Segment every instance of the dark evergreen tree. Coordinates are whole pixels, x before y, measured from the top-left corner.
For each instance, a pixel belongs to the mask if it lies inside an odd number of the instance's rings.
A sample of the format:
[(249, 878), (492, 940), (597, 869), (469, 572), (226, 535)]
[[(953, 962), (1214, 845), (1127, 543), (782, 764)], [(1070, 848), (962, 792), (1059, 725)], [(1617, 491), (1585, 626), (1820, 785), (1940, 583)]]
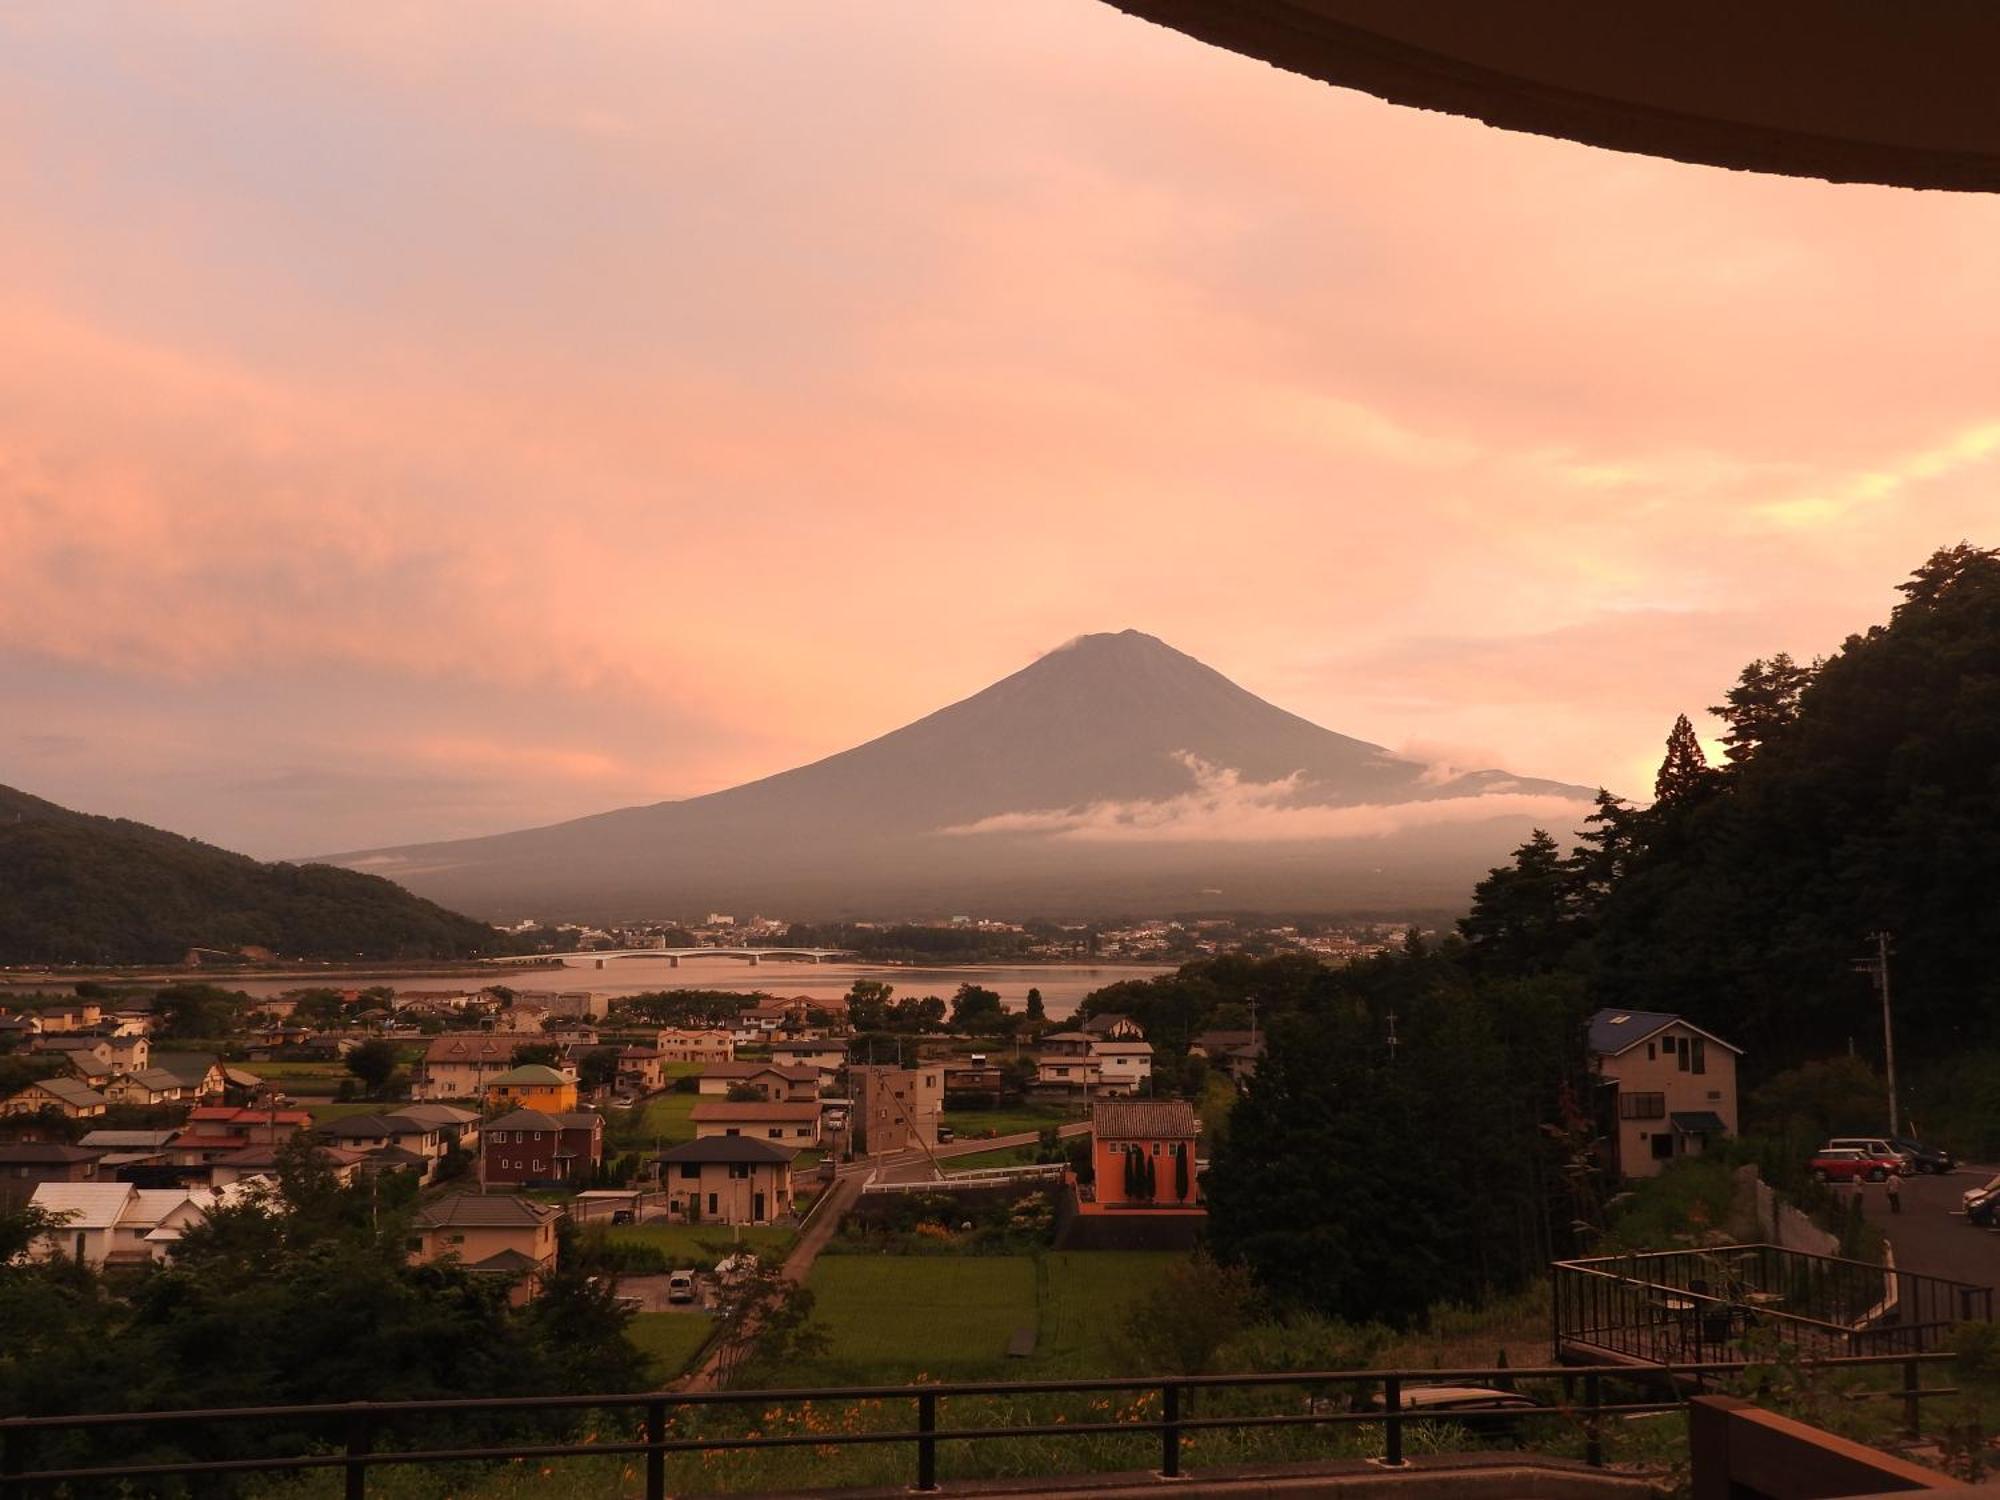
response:
[(1697, 795), (1710, 783), (1711, 775), (1705, 756), (1690, 720), (1683, 714), (1677, 717), (1667, 740), (1665, 757), (1656, 777), (1655, 798), (1658, 803), (1671, 803)]
[(1750, 759), (1760, 747), (1784, 732), (1798, 718), (1800, 698), (1817, 668), (1800, 666), (1786, 653), (1779, 652), (1767, 660), (1754, 660), (1742, 670), (1737, 685), (1729, 691), (1723, 704), (1711, 707), (1708, 711), (1729, 726), (1723, 737), (1726, 757), (1733, 765)]

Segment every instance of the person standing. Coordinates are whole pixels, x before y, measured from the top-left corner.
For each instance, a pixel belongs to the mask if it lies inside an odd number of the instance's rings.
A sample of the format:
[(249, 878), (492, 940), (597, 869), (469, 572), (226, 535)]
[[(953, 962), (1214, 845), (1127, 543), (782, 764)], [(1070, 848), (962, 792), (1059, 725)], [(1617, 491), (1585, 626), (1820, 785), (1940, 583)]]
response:
[(1901, 1214), (1900, 1186), (1900, 1175), (1892, 1174), (1885, 1179), (1885, 1193), (1890, 1214)]

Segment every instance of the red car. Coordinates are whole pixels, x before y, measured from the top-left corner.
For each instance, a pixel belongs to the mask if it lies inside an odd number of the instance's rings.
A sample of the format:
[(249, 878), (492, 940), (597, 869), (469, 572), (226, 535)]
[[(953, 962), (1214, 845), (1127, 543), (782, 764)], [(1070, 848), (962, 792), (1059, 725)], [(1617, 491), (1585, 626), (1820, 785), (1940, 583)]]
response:
[(1884, 1162), (1860, 1150), (1839, 1148), (1830, 1148), (1821, 1150), (1810, 1162), (1809, 1169), (1815, 1179), (1823, 1183), (1854, 1181), (1881, 1182), (1888, 1176), (1888, 1168)]

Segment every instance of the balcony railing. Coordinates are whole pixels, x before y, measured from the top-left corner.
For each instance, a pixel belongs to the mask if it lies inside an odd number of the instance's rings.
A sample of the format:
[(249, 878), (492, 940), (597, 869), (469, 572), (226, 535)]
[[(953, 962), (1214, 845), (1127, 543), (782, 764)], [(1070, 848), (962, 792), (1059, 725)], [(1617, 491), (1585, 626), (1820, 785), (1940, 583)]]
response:
[[(1665, 1365), (1642, 1372), (1618, 1365), (1307, 1372), (802, 1389), (704, 1391), (331, 1404), (0, 1418), (0, 1500), (22, 1500), (61, 1485), (73, 1493), (136, 1480), (340, 1470), (347, 1500), (363, 1500), (371, 1473), (386, 1467), (622, 1456), (643, 1457), (648, 1500), (665, 1500), (670, 1455), (745, 1450), (892, 1445), (908, 1449), (915, 1490), (938, 1489), (940, 1445), (1015, 1439), (1155, 1435), (1161, 1478), (1183, 1477), (1183, 1441), (1194, 1433), (1308, 1427), (1374, 1426), (1381, 1431), (1381, 1468), (1405, 1468), (1405, 1434), (1412, 1422), (1451, 1422), (1476, 1430), (1487, 1424), (1564, 1420), (1580, 1425), (1586, 1462), (1605, 1463), (1605, 1419), (1680, 1409), (1684, 1399), (1619, 1400), (1606, 1383), (1689, 1374), (1704, 1378), (1751, 1368), (1740, 1362)], [(908, 1403), (909, 1423), (884, 1430), (828, 1430), (800, 1433), (677, 1433), (676, 1424), (719, 1409), (758, 1410), (804, 1403)], [(1102, 1396), (1113, 1392), (1152, 1397), (1117, 1420), (1035, 1420), (1007, 1425), (943, 1425), (945, 1402), (981, 1397)], [(1553, 1405), (1485, 1412), (1439, 1411), (1409, 1406), (1406, 1395), (1427, 1385), (1560, 1380), (1563, 1398)], [(1951, 1357), (1919, 1354), (1823, 1360), (1825, 1367), (1901, 1366), (1902, 1385), (1871, 1394), (1904, 1402), (1905, 1426), (1916, 1432), (1922, 1398), (1954, 1393), (1953, 1388), (1921, 1385), (1921, 1365)], [(621, 1413), (637, 1419), (631, 1439), (607, 1441), (533, 1440), (548, 1417), (590, 1411)], [(394, 1447), (397, 1435), (446, 1417), (515, 1424), (511, 1435), (488, 1441)], [(1281, 1409), (1197, 1415), (1193, 1399), (1200, 1393), (1257, 1389), (1301, 1393)], [(94, 1449), (117, 1430), (142, 1432), (152, 1456), (128, 1462), (75, 1464), (60, 1456), (80, 1438)], [(157, 1457), (173, 1445), (242, 1451), (239, 1424), (276, 1427), (289, 1451), (242, 1456)], [(1677, 1388), (1664, 1377), (1653, 1382), (1670, 1393)]]
[(1587, 1360), (1612, 1356), (1649, 1364), (1727, 1361), (1762, 1345), (1807, 1359), (1934, 1352), (1944, 1347), (1951, 1329), (1963, 1321), (1992, 1318), (1992, 1289), (1867, 1262), (1809, 1254), (1764, 1243), (1609, 1256), (1558, 1262), (1552, 1268), (1552, 1338), (1555, 1357)]

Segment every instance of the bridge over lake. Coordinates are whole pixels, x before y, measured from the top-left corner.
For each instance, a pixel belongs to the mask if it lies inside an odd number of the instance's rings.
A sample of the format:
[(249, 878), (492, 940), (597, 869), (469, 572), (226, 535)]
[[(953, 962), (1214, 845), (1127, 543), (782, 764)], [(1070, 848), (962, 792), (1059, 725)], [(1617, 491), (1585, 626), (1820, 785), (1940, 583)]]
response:
[(856, 957), (854, 951), (825, 948), (746, 946), (735, 947), (705, 946), (684, 948), (643, 948), (620, 950), (596, 950), (557, 954), (512, 955), (484, 960), (495, 965), (517, 965), (541, 963), (552, 957), (563, 959), (594, 959), (594, 968), (603, 969), (611, 961), (622, 959), (663, 959), (677, 969), (683, 961), (717, 958), (737, 959), (756, 966), (770, 960), (812, 964)]

